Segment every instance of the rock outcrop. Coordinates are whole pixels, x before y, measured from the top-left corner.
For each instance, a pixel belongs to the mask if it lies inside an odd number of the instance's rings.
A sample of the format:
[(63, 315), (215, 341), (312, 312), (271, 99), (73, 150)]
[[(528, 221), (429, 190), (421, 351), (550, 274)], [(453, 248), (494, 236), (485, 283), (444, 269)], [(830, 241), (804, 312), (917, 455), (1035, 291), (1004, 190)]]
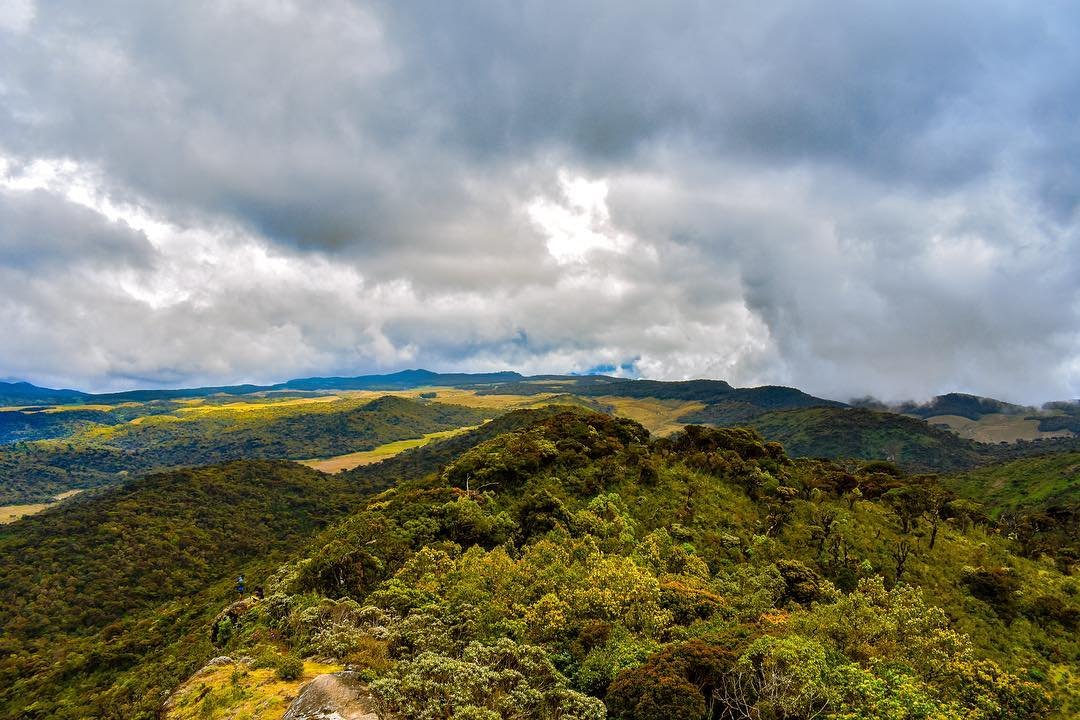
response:
[(334, 673), (319, 675), (302, 687), (299, 693), (285, 714), (282, 720), (378, 720), (378, 716), (371, 710), (370, 696), (358, 673), (350, 671), (342, 671)]

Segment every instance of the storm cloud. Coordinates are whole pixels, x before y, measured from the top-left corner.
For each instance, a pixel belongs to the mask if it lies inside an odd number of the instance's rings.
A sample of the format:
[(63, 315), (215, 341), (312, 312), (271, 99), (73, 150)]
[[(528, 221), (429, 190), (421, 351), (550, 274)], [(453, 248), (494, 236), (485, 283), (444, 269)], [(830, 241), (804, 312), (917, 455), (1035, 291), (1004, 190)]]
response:
[(782, 383), (840, 399), (867, 394), (894, 400), (959, 390), (1030, 402), (1080, 395), (1080, 12), (1070, 3), (958, 2), (619, 3), (485, 2), (51, 2), (0, 2), (0, 374), (95, 389), (274, 380), (305, 374), (348, 374), (422, 366), (440, 370), (580, 371), (606, 364), (652, 378), (719, 377), (737, 384)]

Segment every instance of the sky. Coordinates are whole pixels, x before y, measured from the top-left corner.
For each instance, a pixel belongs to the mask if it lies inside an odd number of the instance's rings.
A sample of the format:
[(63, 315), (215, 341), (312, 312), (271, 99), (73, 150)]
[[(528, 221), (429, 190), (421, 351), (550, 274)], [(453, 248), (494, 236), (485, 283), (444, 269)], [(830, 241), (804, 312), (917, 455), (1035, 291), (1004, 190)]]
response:
[(268, 0), (95, 2), (0, 0), (0, 376), (93, 390), (271, 381), (310, 375), (352, 375), (419, 367), (443, 371), (585, 372), (597, 366), (652, 379), (719, 378), (737, 385), (786, 384), (829, 398), (919, 399), (958, 390), (1029, 403), (1080, 396), (1080, 6), (1071, 2), (807, 0), (803, 2), (425, 1)]

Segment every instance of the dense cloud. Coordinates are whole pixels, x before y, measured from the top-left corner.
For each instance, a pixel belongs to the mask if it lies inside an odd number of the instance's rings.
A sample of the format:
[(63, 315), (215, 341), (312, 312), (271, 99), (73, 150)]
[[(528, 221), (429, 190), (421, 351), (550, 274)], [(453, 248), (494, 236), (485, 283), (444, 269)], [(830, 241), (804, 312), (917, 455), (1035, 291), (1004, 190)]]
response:
[(95, 387), (269, 380), (310, 373), (356, 373), (409, 366), (561, 372), (612, 364), (654, 378), (721, 377), (738, 384), (787, 383), (836, 398), (867, 393), (897, 399), (962, 389), (1026, 402), (1080, 395), (1080, 125), (1080, 13), (1069, 4), (792, 2), (761, 7), (746, 3), (356, 2), (74, 3), (21, 1), (0, 9), (0, 375)]

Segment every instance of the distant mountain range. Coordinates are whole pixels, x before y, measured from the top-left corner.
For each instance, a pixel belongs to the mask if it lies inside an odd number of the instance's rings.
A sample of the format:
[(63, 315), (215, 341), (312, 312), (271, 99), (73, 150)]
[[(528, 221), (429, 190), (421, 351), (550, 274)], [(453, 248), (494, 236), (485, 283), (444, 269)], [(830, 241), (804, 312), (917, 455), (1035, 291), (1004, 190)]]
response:
[(437, 373), (417, 368), (389, 374), (348, 377), (316, 377), (295, 379), (272, 385), (260, 385), (248, 384), (175, 389), (146, 389), (109, 393), (89, 393), (68, 389), (59, 390), (39, 387), (26, 382), (0, 382), (0, 404), (9, 406), (90, 403), (108, 404), (134, 401), (138, 402), (217, 395), (244, 395), (258, 392), (344, 390), (401, 390), (432, 385), (447, 387), (513, 382), (525, 379), (520, 373), (507, 372), (470, 374), (462, 373)]
[(135, 401), (139, 402), (218, 395), (246, 395), (260, 392), (358, 390), (389, 391), (428, 387), (476, 387), (484, 394), (532, 395), (571, 392), (585, 396), (616, 395), (626, 397), (647, 397), (712, 403), (722, 400), (739, 400), (766, 407), (819, 406), (844, 406), (844, 403), (813, 397), (795, 389), (775, 386), (741, 389), (719, 380), (698, 380), (670, 382), (598, 376), (548, 375), (526, 376), (510, 371), (490, 373), (438, 373), (421, 369), (411, 369), (389, 374), (342, 377), (316, 377), (295, 379), (271, 385), (250, 384), (174, 389), (144, 389), (110, 393), (89, 393), (68, 389), (59, 390), (39, 387), (25, 382), (0, 382), (0, 404), (9, 406), (92, 403), (108, 404)]
[(438, 373), (423, 369), (409, 369), (393, 373), (342, 377), (318, 377), (298, 378), (270, 385), (245, 384), (174, 389), (144, 389), (107, 393), (90, 393), (72, 389), (50, 389), (23, 382), (0, 382), (0, 406), (24, 406), (70, 404), (108, 404), (225, 395), (245, 395), (257, 393), (312, 392), (343, 390), (397, 391), (425, 387), (470, 387), (485, 395), (507, 394), (524, 396), (554, 393), (592, 397), (607, 396), (662, 399), (701, 402), (708, 407), (688, 421), (718, 424), (729, 424), (752, 418), (764, 411), (816, 407), (852, 407), (903, 414), (925, 419), (946, 416), (962, 417), (974, 421), (995, 414), (1035, 416), (1055, 419), (1044, 422), (1049, 430), (1064, 428), (1080, 433), (1080, 422), (1060, 418), (1080, 418), (1080, 400), (1051, 402), (1040, 408), (1018, 405), (991, 398), (961, 393), (947, 393), (921, 403), (911, 401), (890, 405), (870, 397), (843, 402), (813, 396), (794, 388), (770, 385), (750, 388), (736, 388), (721, 380), (660, 381), (623, 378), (600, 375), (547, 375), (527, 376), (511, 371), (484, 373)]
[[(414, 369), (379, 375), (299, 378), (271, 385), (240, 385), (177, 389), (152, 389), (96, 394), (69, 389), (53, 390), (22, 382), (0, 383), (0, 414), (0, 442), (68, 437), (91, 424), (113, 425), (131, 420), (127, 415), (175, 411), (175, 399), (268, 394), (278, 397), (361, 390), (380, 392), (432, 388), (461, 388), (480, 396), (537, 397), (539, 402), (582, 405), (648, 421), (659, 413), (671, 413), (664, 433), (682, 425), (753, 426), (768, 439), (780, 441), (795, 455), (892, 460), (911, 470), (957, 471), (992, 461), (1053, 451), (1080, 449), (1080, 402), (1049, 403), (1040, 409), (962, 393), (944, 394), (926, 402), (889, 405), (868, 398), (845, 403), (816, 397), (794, 388), (778, 386), (737, 388), (722, 380), (658, 381), (602, 376), (547, 375), (527, 376), (514, 372), (475, 373), (441, 373)], [(37, 411), (51, 405), (115, 405), (129, 402), (142, 404), (141, 408), (106, 411), (98, 407), (56, 414)], [(12, 412), (10, 407), (32, 408)]]

